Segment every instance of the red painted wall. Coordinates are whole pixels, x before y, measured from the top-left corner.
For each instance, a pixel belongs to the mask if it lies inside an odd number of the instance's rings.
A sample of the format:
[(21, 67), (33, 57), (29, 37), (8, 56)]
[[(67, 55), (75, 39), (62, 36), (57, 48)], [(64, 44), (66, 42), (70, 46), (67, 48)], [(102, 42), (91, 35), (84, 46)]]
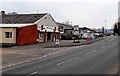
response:
[(44, 42), (48, 42), (46, 40), (46, 30), (44, 33)]
[(17, 28), (16, 32), (17, 36), (16, 34), (17, 40), (16, 38), (17, 42), (16, 40), (16, 45), (20, 45), (31, 44), (39, 42), (37, 41), (38, 37), (37, 25), (31, 25), (29, 26), (28, 26)]

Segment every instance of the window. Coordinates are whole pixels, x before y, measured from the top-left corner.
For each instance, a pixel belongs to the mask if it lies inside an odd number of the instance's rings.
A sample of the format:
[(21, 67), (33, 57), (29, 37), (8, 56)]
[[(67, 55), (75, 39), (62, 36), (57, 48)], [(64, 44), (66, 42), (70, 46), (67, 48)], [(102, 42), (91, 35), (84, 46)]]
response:
[(43, 33), (40, 33), (39, 31), (39, 42), (43, 42), (44, 37)]
[(5, 32), (5, 38), (12, 38), (12, 32)]

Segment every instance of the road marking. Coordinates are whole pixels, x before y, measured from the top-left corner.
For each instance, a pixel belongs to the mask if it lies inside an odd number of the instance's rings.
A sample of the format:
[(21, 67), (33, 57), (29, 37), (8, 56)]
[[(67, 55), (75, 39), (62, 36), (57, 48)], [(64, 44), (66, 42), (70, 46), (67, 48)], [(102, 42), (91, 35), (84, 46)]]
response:
[(34, 74), (39, 73), (37, 71), (30, 74)]
[(49, 53), (50, 56), (52, 53)]
[(25, 62), (20, 62), (20, 64), (24, 63)]
[(47, 57), (47, 55), (42, 56), (45, 57)]
[(61, 52), (57, 51), (56, 54), (57, 52), (57, 54)]
[(37, 55), (30, 54), (24, 53), (19, 53), (18, 54), (26, 55), (35, 56), (39, 56)]
[(85, 53), (88, 54), (96, 52), (98, 50), (94, 50), (92, 51)]
[(56, 52), (52, 52), (52, 55), (56, 54), (54, 53)]
[(28, 76), (38, 73), (38, 71), (34, 71), (36, 72), (33, 72), (25, 76)]
[(117, 64), (106, 74), (117, 74), (119, 67), (119, 65)]
[(8, 67), (16, 65), (17, 64), (11, 64), (9, 65), (8, 66)]
[[(35, 58), (31, 60), (36, 60), (36, 58)], [(28, 62), (29, 62), (29, 61), (28, 60)]]
[(80, 57), (76, 57), (71, 59), (58, 63), (57, 66), (58, 66), (71, 61), (79, 58)]
[(43, 58), (41, 56), (37, 58)]
[(104, 46), (100, 47), (102, 48), (106, 47)]

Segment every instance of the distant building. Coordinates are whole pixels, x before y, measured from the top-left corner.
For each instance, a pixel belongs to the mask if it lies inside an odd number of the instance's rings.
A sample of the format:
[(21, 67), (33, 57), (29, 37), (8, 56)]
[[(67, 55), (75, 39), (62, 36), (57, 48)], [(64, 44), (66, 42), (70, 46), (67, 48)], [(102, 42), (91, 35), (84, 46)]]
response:
[(96, 31), (96, 33), (103, 33), (103, 29), (95, 29)]
[(56, 23), (59, 27), (60, 29), (61, 39), (71, 39), (74, 32), (74, 27), (72, 25), (68, 24), (67, 24), (56, 22)]
[(67, 24), (56, 22), (57, 24), (60, 28), (60, 33), (63, 34), (61, 33), (73, 34), (73, 26), (69, 24)]
[(74, 25), (74, 35), (78, 35), (79, 33), (79, 25)]
[(80, 33), (93, 33), (97, 31), (86, 27), (80, 27), (79, 30)]

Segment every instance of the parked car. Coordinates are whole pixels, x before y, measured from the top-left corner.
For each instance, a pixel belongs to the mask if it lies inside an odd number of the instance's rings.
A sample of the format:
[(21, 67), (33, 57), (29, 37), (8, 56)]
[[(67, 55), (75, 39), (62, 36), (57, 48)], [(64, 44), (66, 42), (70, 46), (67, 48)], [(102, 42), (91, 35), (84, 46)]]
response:
[(98, 37), (101, 35), (98, 33), (93, 33)]
[(82, 36), (83, 39), (86, 39), (88, 37), (88, 33), (84, 33)]
[(93, 33), (84, 33), (82, 37), (84, 39), (88, 38), (93, 39), (97, 38), (96, 37)]
[(93, 33), (90, 34), (91, 38), (92, 39), (96, 39), (96, 35)]
[(95, 33), (91, 34), (94, 36), (94, 40), (95, 39), (99, 37), (99, 35)]
[(64, 40), (69, 40), (73, 39), (73, 34), (69, 34), (63, 33), (65, 34), (61, 34), (61, 39)]

